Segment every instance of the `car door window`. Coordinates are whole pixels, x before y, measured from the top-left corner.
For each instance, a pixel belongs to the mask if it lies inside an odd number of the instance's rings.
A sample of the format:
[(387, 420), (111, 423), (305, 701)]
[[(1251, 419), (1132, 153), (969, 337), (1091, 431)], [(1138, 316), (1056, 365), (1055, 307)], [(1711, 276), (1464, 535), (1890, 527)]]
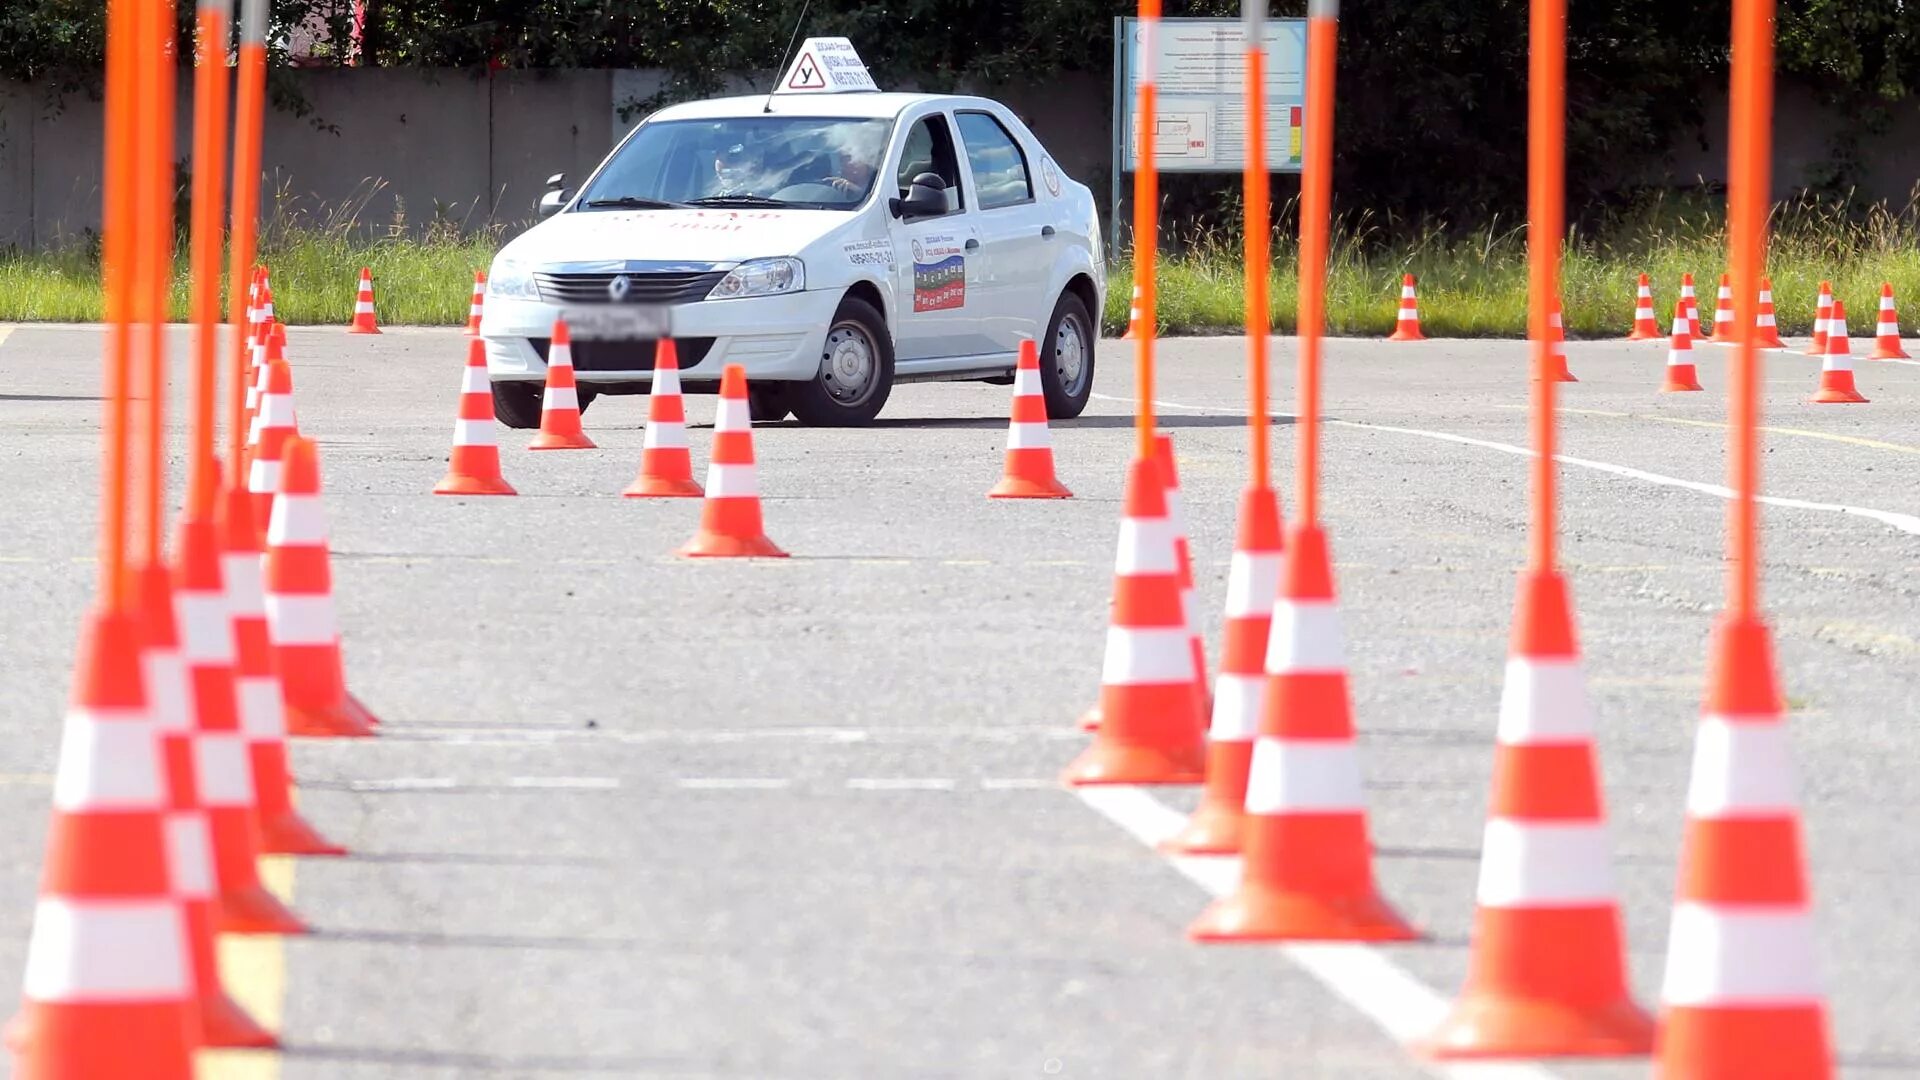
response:
[(905, 139), (897, 177), (897, 185), (900, 197), (906, 198), (914, 176), (930, 172), (939, 176), (945, 184), (948, 195), (948, 213), (956, 213), (964, 208), (958, 160), (951, 132), (944, 115), (934, 114), (922, 118), (913, 125)]
[(960, 112), (956, 116), (980, 208), (986, 210), (1032, 202), (1034, 195), (1025, 156), (1017, 142), (996, 118), (985, 112)]

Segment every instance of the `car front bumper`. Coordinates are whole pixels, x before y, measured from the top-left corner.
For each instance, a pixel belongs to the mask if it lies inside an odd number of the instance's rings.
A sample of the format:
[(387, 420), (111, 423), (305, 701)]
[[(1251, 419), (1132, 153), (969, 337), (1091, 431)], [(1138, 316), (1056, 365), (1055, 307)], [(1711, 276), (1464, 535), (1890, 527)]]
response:
[[(836, 291), (803, 291), (790, 294), (674, 305), (671, 310), (671, 335), (681, 344), (679, 363), (685, 379), (718, 381), (725, 364), (741, 363), (752, 380), (803, 381), (818, 375), (825, 336), (841, 298)], [(564, 309), (547, 302), (487, 297), (480, 334), (486, 345), (489, 378), (495, 381), (536, 381), (545, 379), (544, 347)], [(580, 382), (651, 382), (650, 349), (643, 344), (602, 345), (574, 339), (576, 378)]]

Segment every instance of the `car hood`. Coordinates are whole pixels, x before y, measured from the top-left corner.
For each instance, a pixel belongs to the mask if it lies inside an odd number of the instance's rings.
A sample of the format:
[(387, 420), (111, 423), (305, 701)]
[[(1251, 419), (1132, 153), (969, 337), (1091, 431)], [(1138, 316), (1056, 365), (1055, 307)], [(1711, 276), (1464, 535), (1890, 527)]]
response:
[(728, 264), (756, 258), (800, 254), (808, 245), (853, 226), (862, 215), (837, 211), (737, 209), (664, 210), (567, 212), (554, 216), (507, 245), (500, 257), (531, 267), (559, 264), (650, 262), (686, 262)]

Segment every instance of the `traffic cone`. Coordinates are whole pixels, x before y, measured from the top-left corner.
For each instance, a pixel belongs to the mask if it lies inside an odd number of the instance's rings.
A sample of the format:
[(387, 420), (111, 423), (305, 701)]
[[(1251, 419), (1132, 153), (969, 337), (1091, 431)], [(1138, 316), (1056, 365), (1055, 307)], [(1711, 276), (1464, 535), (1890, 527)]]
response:
[(1073, 495), (1056, 477), (1036, 343), (1030, 338), (1023, 338), (1020, 345), (1013, 394), (1011, 416), (1004, 458), (1003, 477), (988, 493), (989, 498), (1069, 498)]
[(1721, 344), (1731, 343), (1735, 337), (1735, 314), (1730, 275), (1723, 273), (1718, 286), (1714, 319), (1710, 340)]
[(171, 892), (165, 819), (166, 783), (141, 675), (138, 622), (131, 613), (94, 612), (87, 619), (62, 739), (46, 856), (24, 967), (22, 1010), (12, 1026), (19, 1080), (89, 1080), (124, 1077), (145, 1080), (192, 1080), (194, 1035), (191, 966), (181, 905)]
[(1689, 321), (1689, 333), (1696, 341), (1702, 337), (1702, 330), (1699, 314), (1699, 307), (1692, 273), (1684, 273), (1682, 281), (1681, 300), (1685, 307)]
[(1786, 346), (1779, 336), (1771, 283), (1769, 279), (1763, 277), (1758, 302), (1758, 311), (1756, 317), (1756, 344), (1759, 349), (1784, 349)]
[(787, 553), (778, 548), (764, 533), (751, 428), (747, 380), (743, 365), (727, 364), (723, 373), (700, 528), (696, 536), (678, 551), (683, 556), (716, 557), (787, 557)]
[(1182, 611), (1189, 634), (1190, 650), (1193, 658), (1195, 694), (1198, 711), (1195, 719), (1200, 731), (1206, 730), (1211, 709), (1211, 696), (1199, 619), (1189, 541), (1180, 492), (1176, 459), (1171, 434), (1159, 433), (1154, 436), (1154, 457), (1162, 469), (1167, 517), (1171, 525), (1180, 581)]
[(1549, 316), (1549, 348), (1552, 372), (1556, 381), (1565, 382), (1578, 382), (1568, 366), (1565, 344), (1566, 340), (1560, 303), (1554, 300)]
[(574, 370), (571, 359), (570, 333), (564, 320), (555, 320), (549, 347), (540, 428), (528, 450), (595, 449), (596, 445), (582, 431)]
[(1827, 351), (1829, 325), (1834, 302), (1830, 281), (1821, 281), (1813, 332), (1813, 339), (1803, 354), (1824, 357)]
[(1231, 854), (1241, 849), (1249, 764), (1265, 697), (1267, 676), (1264, 668), (1273, 606), (1279, 583), (1283, 548), (1277, 497), (1271, 488), (1249, 488), (1242, 493), (1236, 542), (1230, 566), (1221, 664), (1215, 685), (1208, 736), (1205, 787), (1199, 805), (1181, 832), (1161, 845), (1163, 850), (1188, 854)]
[(141, 666), (165, 781), (167, 858), (173, 894), (181, 903), (190, 972), (196, 1036), (204, 1045), (216, 1047), (268, 1047), (276, 1045), (275, 1037), (251, 1018), (223, 989), (217, 961), (215, 904), (216, 894), (214, 842), (206, 812), (201, 803), (193, 712), (193, 693), (181, 653), (174, 587), (167, 567), (153, 563), (137, 571), (140, 596)]
[(252, 501), (245, 490), (234, 484), (225, 493), (217, 526), (222, 550), (221, 566), (236, 647), (235, 688), (255, 781), (261, 850), (270, 855), (343, 856), (347, 849), (326, 839), (295, 810), (291, 795), (292, 779), (285, 741), (287, 737), (284, 692), (275, 661), (266, 614), (261, 537), (252, 514)]
[[(1626, 980), (1621, 913), (1616, 894), (1591, 718), (1565, 579), (1556, 571), (1528, 571), (1521, 576), (1499, 718), (1490, 810), (1483, 837), (1472, 951), (1465, 987), (1447, 1017), (1422, 1048), (1437, 1058), (1643, 1055), (1652, 1050), (1653, 1022), (1631, 999)], [(1686, 327), (1683, 317), (1676, 319), (1676, 335)]]
[(1727, 616), (1715, 630), (1708, 695), (1696, 737), (1681, 854), (1680, 884), (1671, 920), (1655, 1059), (1655, 1074), (1668, 1080), (1749, 1080), (1770, 1077), (1816, 1080), (1834, 1075), (1824, 999), (1816, 971), (1812, 913), (1804, 867), (1794, 770), (1768, 628), (1758, 620)]
[(363, 267), (360, 271), (353, 319), (348, 332), (352, 334), (377, 334), (381, 333), (377, 325), (372, 276), (369, 268)]
[(1140, 309), (1141, 290), (1137, 283), (1132, 288), (1129, 307), (1128, 325), (1120, 340), (1133, 340), (1139, 336), (1139, 329), (1142, 313)]
[(1353, 727), (1342, 632), (1326, 533), (1316, 525), (1299, 524), (1287, 536), (1281, 588), (1273, 612), (1266, 665), (1269, 678), (1261, 723), (1250, 762), (1242, 847), (1244, 873), (1236, 891), (1210, 905), (1189, 928), (1189, 937), (1206, 942), (1285, 940), (1396, 941), (1419, 937), (1377, 893)]
[(476, 271), (474, 277), (474, 285), (471, 297), (467, 331), (469, 336), (479, 336), (481, 326), (487, 279), (485, 271)]
[(249, 428), (249, 446), (253, 437), (253, 424), (258, 414), (260, 399), (264, 391), (267, 364), (277, 349), (280, 356), (284, 358), (284, 329), (278, 329), (280, 324), (269, 314), (260, 325), (258, 337), (248, 344), (249, 366), (246, 382), (245, 410)]
[(274, 497), (279, 488), (284, 449), (288, 440), (298, 435), (292, 392), (292, 378), (290, 368), (284, 360), (269, 361), (266, 371), (266, 384), (261, 397), (261, 406), (249, 436), (250, 460), (247, 483), (253, 499), (255, 520), (264, 520), (270, 515)]
[(320, 497), (320, 477), (316, 449), (312, 441), (295, 435), (288, 440), (280, 489), (273, 502), (266, 541), (265, 576), (266, 607), (271, 640), (281, 673), (289, 732), (295, 736), (360, 737), (374, 735), (372, 715), (347, 693), (331, 588), (326, 516)]
[(1827, 347), (1818, 391), (1810, 401), (1814, 403), (1868, 403), (1867, 399), (1856, 390), (1851, 352), (1846, 324), (1844, 303), (1836, 298), (1833, 303), (1831, 316), (1827, 325)]
[(236, 654), (232, 620), (221, 572), (222, 554), (213, 520), (189, 515), (180, 522), (177, 540), (178, 561), (175, 570), (175, 602), (183, 633), (182, 655), (193, 691), (195, 783), (212, 838), (216, 889), (216, 927), (223, 932), (249, 934), (306, 934), (306, 925), (265, 888), (256, 870), (260, 852), (255, 791), (246, 737), (242, 731), (233, 670)]
[(1881, 292), (1876, 330), (1876, 345), (1870, 359), (1911, 359), (1902, 347), (1901, 332), (1895, 307), (1893, 290), (1890, 283), (1883, 283)]
[(477, 338), (470, 341), (450, 453), (448, 474), (432, 490), (437, 495), (515, 495), (516, 491), (502, 476), (494, 429), (495, 421), (490, 384), (487, 373), (486, 348), (484, 341)]
[(1693, 347), (1683, 306), (1676, 305), (1669, 355), (1667, 360), (1666, 377), (1662, 392), (1700, 391), (1704, 388), (1699, 384), (1693, 356)]
[(1658, 327), (1649, 276), (1642, 272), (1638, 278), (1634, 327), (1628, 339), (1633, 341), (1656, 340), (1663, 336)]
[(1205, 751), (1189, 631), (1181, 603), (1179, 566), (1165, 492), (1166, 474), (1153, 458), (1136, 458), (1129, 467), (1115, 568), (1114, 589), (1102, 671), (1101, 718), (1093, 743), (1061, 774), (1066, 784), (1194, 784), (1204, 779)]
[(684, 399), (681, 392), (676, 345), (672, 339), (663, 337), (658, 341), (648, 404), (648, 417), (639, 474), (623, 493), (626, 497), (701, 497), (705, 492), (692, 477), (692, 465), (686, 437)]
[(1420, 327), (1416, 295), (1416, 283), (1414, 275), (1407, 273), (1403, 277), (1395, 330), (1388, 340), (1393, 341), (1420, 341), (1425, 339)]

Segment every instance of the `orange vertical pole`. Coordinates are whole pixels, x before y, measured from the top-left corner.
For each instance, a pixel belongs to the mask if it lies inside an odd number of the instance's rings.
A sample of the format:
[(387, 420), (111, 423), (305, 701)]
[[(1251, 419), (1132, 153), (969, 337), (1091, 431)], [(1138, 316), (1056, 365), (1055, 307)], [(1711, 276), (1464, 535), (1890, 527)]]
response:
[(169, 316), (173, 230), (173, 104), (175, 95), (174, 6), (171, 0), (153, 0), (140, 8), (143, 29), (138, 86), (136, 147), (138, 162), (137, 220), (135, 224), (136, 323), (142, 328), (140, 343), (144, 356), (141, 385), (146, 401), (143, 434), (142, 542), (139, 558), (147, 566), (163, 562), (165, 475), (165, 409), (167, 394), (166, 328)]
[(128, 505), (131, 442), (129, 388), (132, 359), (131, 329), (133, 276), (129, 258), (133, 250), (137, 156), (134, 139), (139, 40), (138, 9), (131, 0), (114, 0), (108, 6), (108, 31), (105, 118), (103, 231), (102, 250), (105, 319), (107, 323), (103, 378), (105, 405), (101, 492), (100, 587), (105, 608), (116, 613), (130, 613), (134, 591), (127, 571)]
[(1245, 84), (1247, 147), (1243, 181), (1245, 210), (1246, 331), (1248, 342), (1250, 486), (1259, 490), (1270, 487), (1268, 344), (1270, 325), (1268, 286), (1270, 257), (1269, 182), (1265, 136), (1265, 30), (1267, 7), (1265, 0), (1243, 0), (1243, 26), (1247, 38)]
[(1728, 561), (1729, 613), (1736, 619), (1757, 618), (1759, 606), (1758, 558), (1759, 416), (1760, 358), (1754, 332), (1758, 280), (1763, 267), (1770, 188), (1770, 129), (1772, 106), (1774, 0), (1734, 0), (1734, 21), (1728, 210), (1729, 256), (1736, 306), (1735, 329), (1737, 343), (1730, 374), (1729, 474), (1734, 497), (1729, 514)]
[(188, 518), (205, 521), (213, 517), (219, 478), (214, 449), (218, 343), (225, 180), (225, 147), (227, 135), (229, 0), (200, 0), (197, 11), (191, 210), (190, 301), (194, 331), (193, 425)]
[(241, 0), (237, 70), (229, 270), (228, 320), (233, 352), (228, 407), (228, 463), (237, 471), (243, 454), (246, 432), (244, 408), (247, 367), (247, 286), (257, 254), (266, 71), (267, 0)]
[(1134, 189), (1134, 218), (1133, 235), (1134, 281), (1140, 295), (1141, 324), (1136, 336), (1136, 397), (1137, 459), (1153, 458), (1156, 423), (1154, 405), (1154, 345), (1157, 326), (1156, 273), (1158, 210), (1158, 183), (1154, 139), (1161, 0), (1140, 0), (1138, 10), (1141, 39), (1139, 50), (1140, 83), (1137, 108), (1138, 142)]
[(1301, 201), (1299, 292), (1299, 429), (1298, 434), (1299, 512), (1302, 525), (1311, 528), (1318, 526), (1318, 472), (1320, 376), (1331, 203), (1331, 162), (1338, 10), (1338, 0), (1308, 0), (1307, 77)]
[(1538, 572), (1556, 569), (1556, 393), (1558, 370), (1554, 360), (1549, 320), (1558, 292), (1559, 265), (1564, 232), (1565, 0), (1532, 0), (1530, 26), (1529, 131), (1529, 220), (1528, 241), (1530, 292), (1529, 334), (1533, 351), (1533, 431), (1534, 441), (1531, 569)]

